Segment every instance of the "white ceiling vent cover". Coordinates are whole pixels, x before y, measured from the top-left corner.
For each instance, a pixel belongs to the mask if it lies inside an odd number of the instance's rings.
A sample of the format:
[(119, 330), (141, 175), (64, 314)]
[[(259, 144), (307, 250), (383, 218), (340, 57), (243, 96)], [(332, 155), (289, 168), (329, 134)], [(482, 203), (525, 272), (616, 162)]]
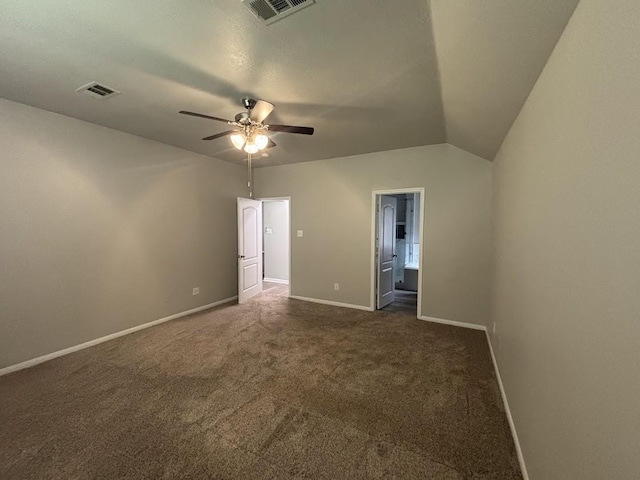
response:
[(104, 99), (112, 97), (117, 95), (121, 93), (121, 92), (106, 86), (97, 82), (90, 82), (90, 83), (78, 88), (79, 89), (74, 90), (79, 93), (83, 93), (87, 95), (91, 96), (95, 98)]
[(281, 19), (299, 11), (304, 8), (309, 6), (315, 4), (315, 0), (242, 0), (242, 3), (255, 15), (269, 25)]

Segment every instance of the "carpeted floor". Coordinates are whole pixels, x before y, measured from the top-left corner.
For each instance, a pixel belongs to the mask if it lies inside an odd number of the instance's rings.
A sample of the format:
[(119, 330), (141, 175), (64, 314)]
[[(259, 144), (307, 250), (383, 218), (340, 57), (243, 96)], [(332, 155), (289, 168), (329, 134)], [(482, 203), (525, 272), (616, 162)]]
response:
[(221, 479), (284, 479), (293, 478), (352, 479), (521, 479), (517, 460), (483, 332), (423, 322), (404, 314), (350, 310), (304, 302), (276, 296), (262, 295), (248, 304), (223, 307), (151, 328), (0, 378), (0, 479), (154, 479), (158, 478)]

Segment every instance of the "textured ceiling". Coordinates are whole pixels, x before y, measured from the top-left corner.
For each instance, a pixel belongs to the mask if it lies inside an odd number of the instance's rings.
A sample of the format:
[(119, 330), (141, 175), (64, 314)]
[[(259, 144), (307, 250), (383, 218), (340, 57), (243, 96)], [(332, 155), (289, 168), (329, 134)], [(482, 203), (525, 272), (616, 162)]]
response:
[[(242, 162), (245, 156), (231, 147), (228, 138), (203, 143), (201, 137), (229, 129), (224, 124), (176, 114), (181, 108), (229, 118), (242, 110), (240, 99), (247, 94), (277, 104), (269, 122), (316, 127), (313, 137), (280, 133), (272, 135), (278, 145), (256, 164), (274, 165), (438, 143), (448, 142), (491, 160), (551, 52), (578, 0), (432, 0), (405, 0), (396, 3), (385, 0), (317, 0), (317, 4), (270, 26), (263, 25), (237, 0), (109, 0), (0, 0), (0, 96), (230, 161)], [(73, 91), (93, 79), (123, 92), (110, 100), (97, 100)]]
[(448, 142), (484, 158), (492, 160), (538, 78), (579, 0), (432, 0), (433, 24), (441, 78), (446, 129)]

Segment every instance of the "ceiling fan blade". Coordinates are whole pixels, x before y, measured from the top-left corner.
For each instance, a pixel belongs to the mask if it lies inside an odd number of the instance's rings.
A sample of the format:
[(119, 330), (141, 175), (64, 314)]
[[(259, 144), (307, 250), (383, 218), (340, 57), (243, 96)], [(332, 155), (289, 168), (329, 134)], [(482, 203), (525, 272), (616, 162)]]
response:
[(285, 125), (273, 125), (269, 124), (268, 127), (268, 131), (279, 132), (294, 133), (298, 134), (311, 135), (314, 133), (314, 128), (312, 127), (293, 126)]
[(181, 114), (198, 117), (209, 119), (223, 122), (228, 123), (232, 123), (231, 121), (224, 119), (216, 117), (198, 113), (187, 111), (179, 111), (180, 115)]
[(216, 134), (203, 138), (202, 140), (213, 140), (222, 137), (227, 136), (238, 132), (236, 131), (227, 131), (225, 132), (224, 132)]
[(271, 139), (269, 139), (269, 141), (266, 147), (264, 148), (272, 148), (278, 145)]
[(256, 104), (250, 112), (250, 119), (255, 122), (262, 123), (267, 116), (272, 112), (275, 107), (276, 106), (272, 104), (263, 100), (257, 100)]

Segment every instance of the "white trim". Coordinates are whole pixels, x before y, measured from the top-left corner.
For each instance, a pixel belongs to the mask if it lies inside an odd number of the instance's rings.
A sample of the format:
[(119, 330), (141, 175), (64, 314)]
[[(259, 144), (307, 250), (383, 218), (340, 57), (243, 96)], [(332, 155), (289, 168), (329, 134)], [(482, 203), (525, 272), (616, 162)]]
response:
[(417, 318), (424, 321), (442, 324), (471, 329), (478, 330), (487, 332), (486, 326), (482, 325), (456, 321), (436, 318), (435, 317), (421, 316)]
[(504, 405), (505, 410), (515, 446), (523, 479), (524, 480), (529, 480), (528, 474), (523, 454), (518, 437), (515, 425), (508, 402), (506, 394), (501, 377), (489, 334), (485, 328), (488, 343), (495, 371)]
[(264, 279), (263, 277), (263, 282), (267, 282), (281, 284), (289, 285), (289, 281), (280, 279), (270, 278), (265, 277)]
[(412, 188), (389, 189), (383, 190), (376, 190), (372, 191), (371, 235), (371, 254), (372, 262), (371, 267), (370, 290), (370, 311), (375, 311), (376, 307), (376, 288), (375, 284), (376, 270), (375, 242), (376, 234), (376, 200), (377, 195), (389, 195), (407, 193), (420, 193), (420, 222), (421, 222), (419, 234), (419, 255), (420, 263), (418, 271), (417, 318), (422, 319), (422, 305), (423, 265), (424, 257), (423, 253), (425, 222), (425, 187), (414, 187)]
[(66, 355), (110, 340), (163, 323), (227, 303), (236, 300), (238, 296), (234, 296), (216, 302), (175, 314), (121, 331), (61, 350), (38, 357), (7, 367), (0, 369), (0, 376), (31, 367), (58, 357)]
[(374, 311), (371, 307), (360, 305), (350, 304), (332, 301), (294, 295), (290, 295), (289, 298), (295, 299), (308, 302), (323, 304), (334, 306), (354, 309), (368, 311)]

